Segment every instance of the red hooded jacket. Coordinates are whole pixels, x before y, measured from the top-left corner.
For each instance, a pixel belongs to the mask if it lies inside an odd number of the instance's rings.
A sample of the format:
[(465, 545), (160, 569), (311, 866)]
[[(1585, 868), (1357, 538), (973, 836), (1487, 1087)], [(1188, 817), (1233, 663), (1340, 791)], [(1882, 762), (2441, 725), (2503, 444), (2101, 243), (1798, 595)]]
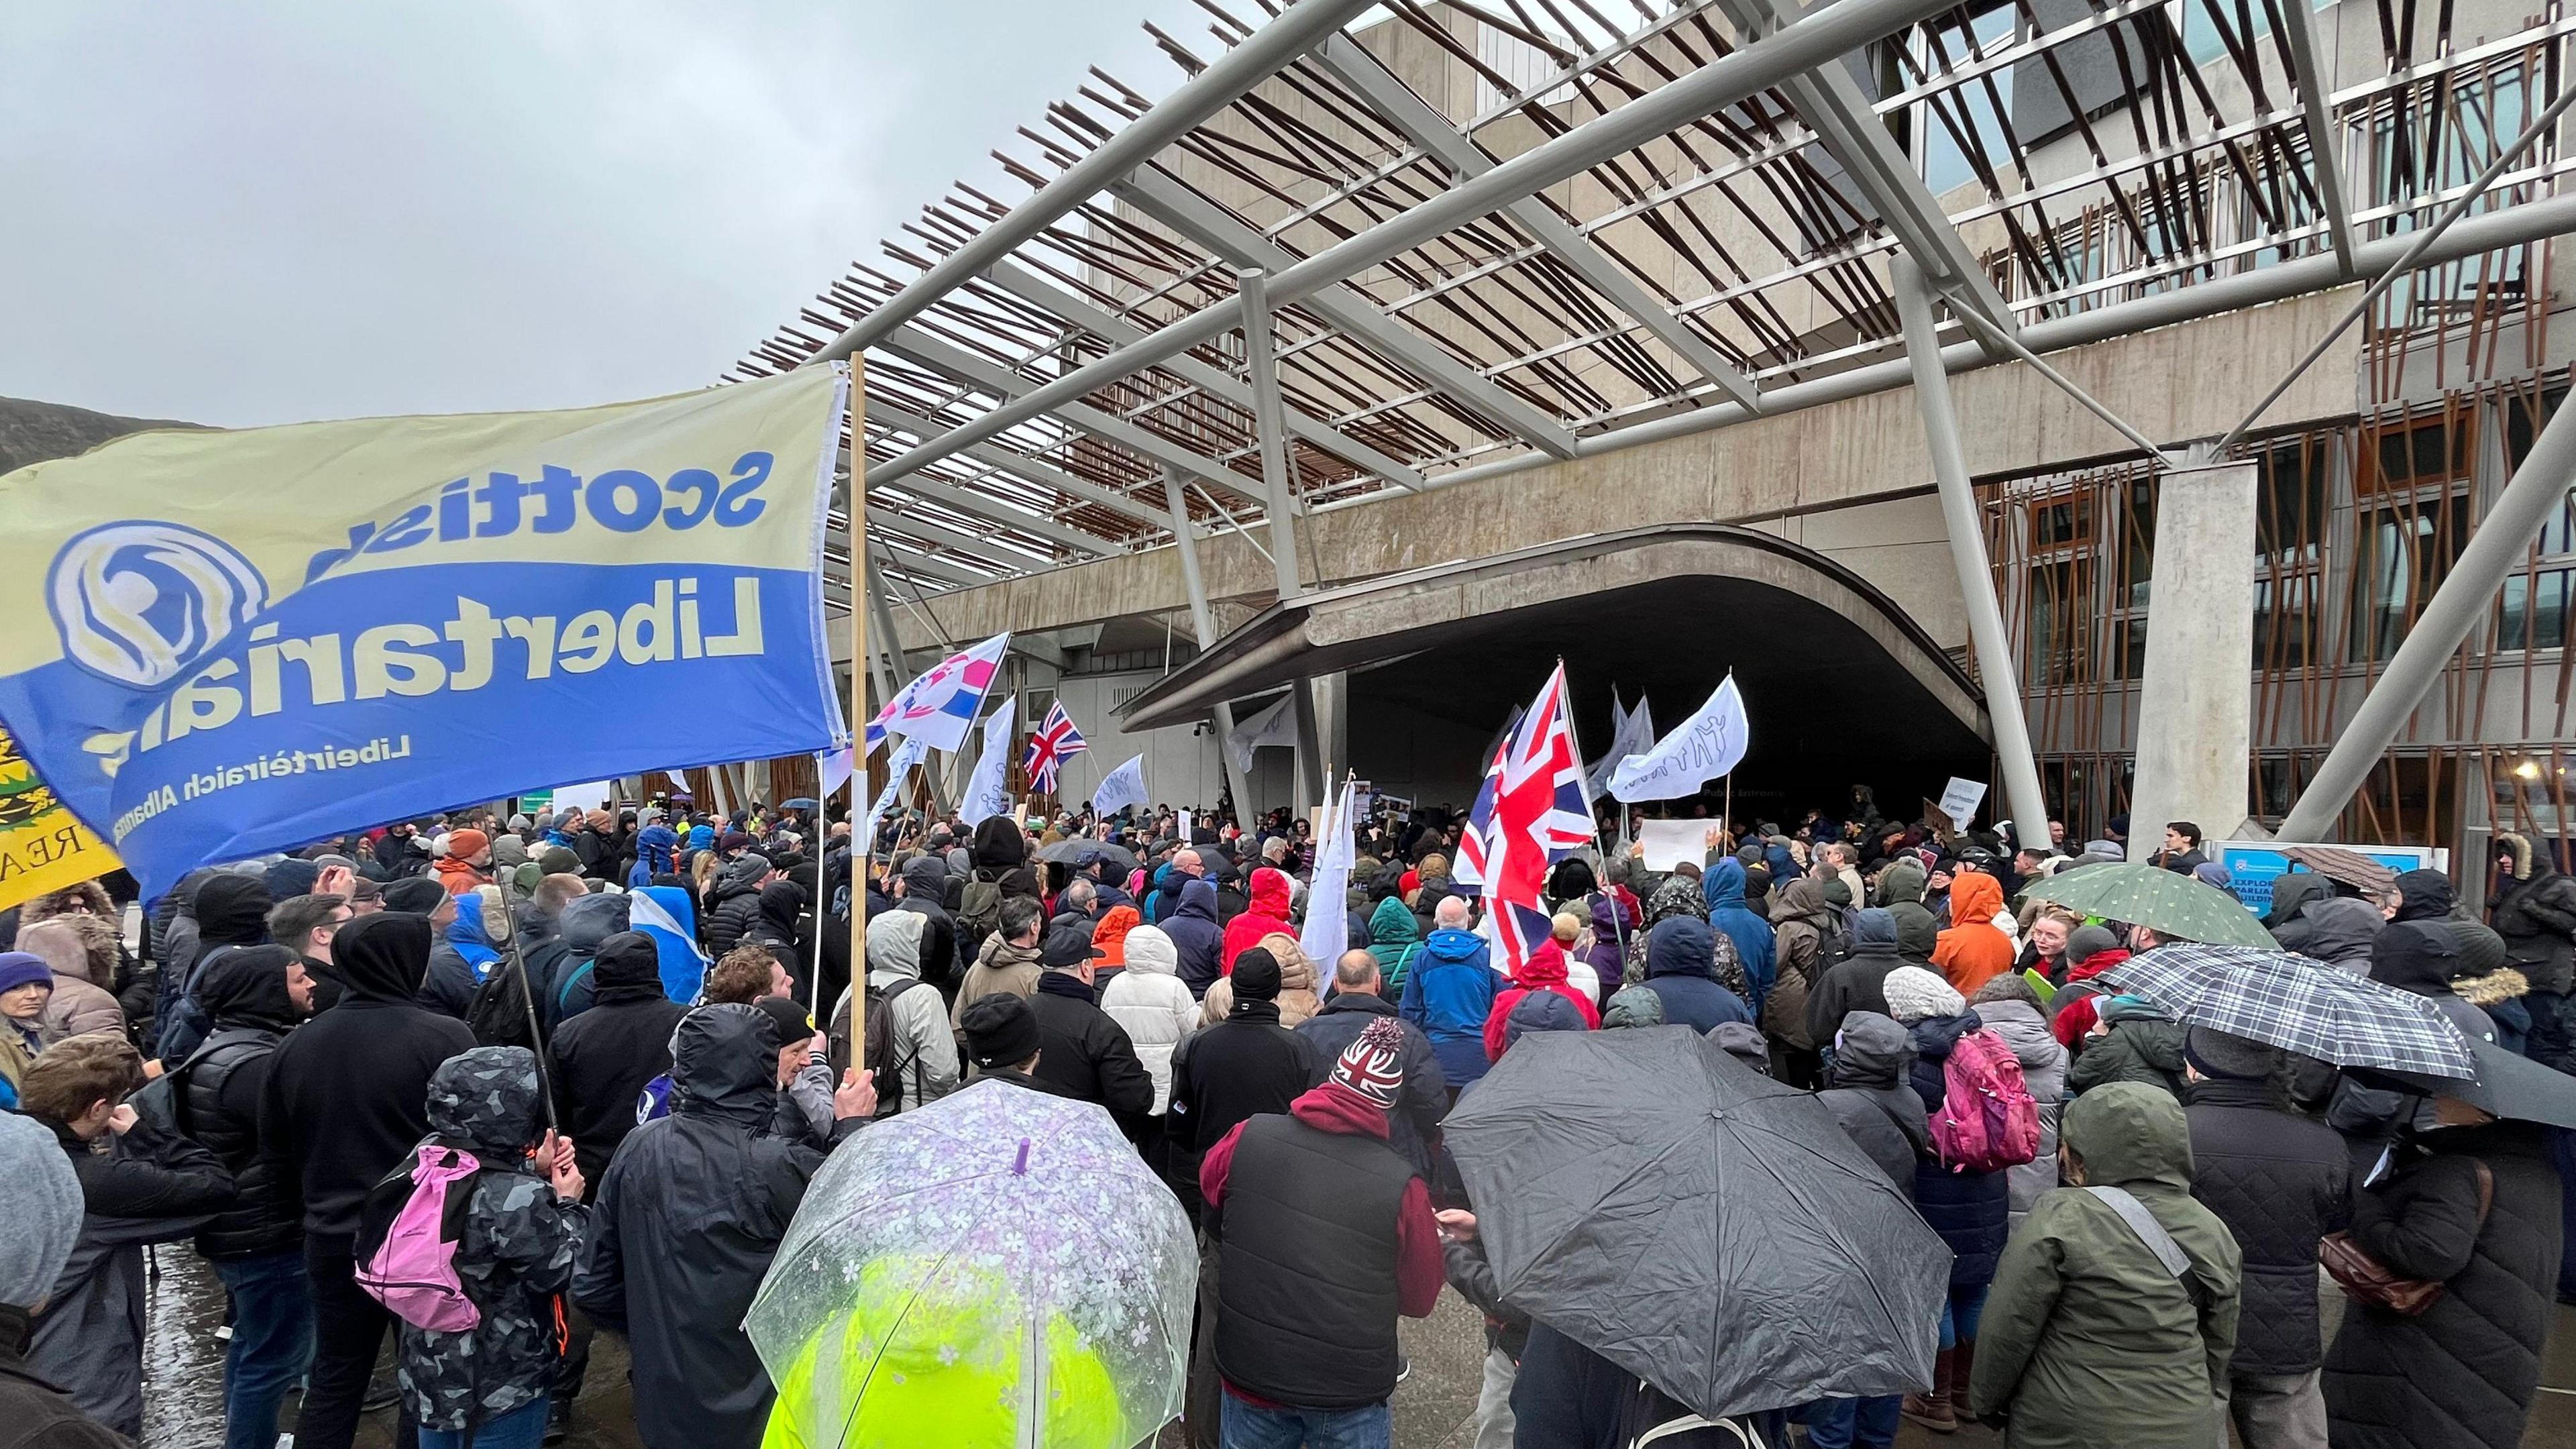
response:
[(1600, 1028), (1599, 1011), (1592, 999), (1569, 985), (1566, 961), (1561, 947), (1552, 940), (1540, 945), (1514, 976), (1512, 985), (1497, 994), (1484, 1027), (1484, 1042), (1488, 1061), (1499, 1061), (1505, 1046), (1506, 1026), (1513, 1008), (1534, 990), (1552, 990), (1573, 1002), (1585, 1020), (1587, 1030)]
[(2098, 1002), (2105, 989), (2097, 984), (2079, 994), (2068, 997), (2064, 993), (2128, 959), (2132, 953), (2117, 947), (2096, 952), (2081, 963), (2071, 966), (2051, 1023), (2052, 1035), (2071, 1053), (2079, 1052), (2082, 1040), (2098, 1020)]
[(1252, 871), (1248, 882), (1248, 908), (1228, 922), (1223, 933), (1220, 955), (1220, 973), (1228, 975), (1241, 952), (1259, 944), (1262, 939), (1273, 934), (1298, 935), (1295, 927), (1288, 922), (1291, 900), (1291, 882), (1283, 872), (1265, 865)]

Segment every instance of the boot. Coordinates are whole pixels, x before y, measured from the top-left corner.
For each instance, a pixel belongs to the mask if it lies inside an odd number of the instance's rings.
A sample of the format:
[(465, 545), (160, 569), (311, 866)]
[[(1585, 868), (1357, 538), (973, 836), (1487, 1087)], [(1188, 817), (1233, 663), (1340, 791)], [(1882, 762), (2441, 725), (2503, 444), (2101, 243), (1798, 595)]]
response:
[(1970, 1394), (1975, 1348), (1974, 1339), (1963, 1338), (1958, 1341), (1954, 1353), (1950, 1403), (1955, 1418), (1963, 1423), (1974, 1423)]
[(1938, 1434), (1956, 1433), (1958, 1423), (1953, 1407), (1958, 1349), (1942, 1349), (1937, 1352), (1932, 1386), (1928, 1394), (1906, 1394), (1901, 1406), (1902, 1416)]

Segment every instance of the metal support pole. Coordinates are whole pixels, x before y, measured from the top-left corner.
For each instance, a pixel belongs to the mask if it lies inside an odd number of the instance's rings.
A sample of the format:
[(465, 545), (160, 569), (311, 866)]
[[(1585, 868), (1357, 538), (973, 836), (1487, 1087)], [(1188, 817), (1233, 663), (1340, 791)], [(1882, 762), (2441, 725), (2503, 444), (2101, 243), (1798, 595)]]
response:
[(2015, 663), (1993, 586), (1980, 515), (1967, 467), (1932, 310), (1932, 294), (1919, 269), (1903, 255), (1892, 259), (1895, 298), (1905, 331), (1918, 408), (1922, 416), (1951, 551), (1968, 618), (1971, 641), (1978, 663), (2005, 794), (2018, 830), (2045, 829), (2048, 814), (2020, 696)]
[[(1202, 650), (1212, 648), (1218, 637), (1196, 546), (1195, 529), (1186, 506), (1186, 478), (1178, 469), (1166, 466), (1162, 472), (1163, 490), (1181, 563), (1195, 639)], [(1238, 822), (1248, 821), (1251, 814), (1248, 773), (1236, 767), (1225, 741), (1236, 725), (1231, 703), (1221, 701), (1214, 707), (1220, 762), (1233, 796)]]
[[(879, 647), (866, 662), (876, 672), (880, 704), (891, 699), (903, 683), (900, 666), (902, 647), (884, 581), (874, 569), (868, 569), (866, 579), (868, 584), (866, 606), (871, 616), (869, 624), (879, 635)], [(853, 717), (865, 719), (865, 712)]]
[(2520, 468), (2501, 492), (2320, 767), (2283, 822), (2278, 837), (2293, 841), (2328, 840), (2343, 810), (2438, 679), (2443, 668), (2487, 610), (2507, 576), (2522, 567), (2531, 541), (2551, 511), (2563, 505), (2576, 472), (2576, 408), (2562, 406), (2538, 435)]
[(1265, 274), (1255, 267), (1236, 271), (1241, 296), (1248, 380), (1251, 388), (1271, 542), (1270, 552), (1281, 600), (1292, 599), (1303, 591), (1296, 560), (1294, 492), (1289, 476), (1285, 444), (1283, 409), (1276, 369), (1274, 332)]
[(2356, 265), (2354, 232), (2341, 171), (2341, 159), (2324, 62), (2319, 57), (2311, 9), (2293, 5), (2283, 11), (2285, 36), (2293, 57), (2317, 193), (2328, 226), (2331, 249), (2344, 276), (2352, 276)]

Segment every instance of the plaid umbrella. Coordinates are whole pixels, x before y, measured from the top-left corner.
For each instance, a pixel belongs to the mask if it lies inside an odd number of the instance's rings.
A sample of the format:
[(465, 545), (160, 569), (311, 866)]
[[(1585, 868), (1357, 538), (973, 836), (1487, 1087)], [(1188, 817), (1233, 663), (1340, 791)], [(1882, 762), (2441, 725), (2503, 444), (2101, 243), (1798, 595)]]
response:
[(2106, 971), (2101, 979), (2119, 991), (2144, 998), (2177, 1021), (2253, 1039), (2342, 1066), (2385, 1068), (2447, 1078), (2470, 1078), (2476, 1074), (2466, 1039), (2428, 999), (2295, 954), (2233, 946), (2177, 943), (2130, 958)]
[(2233, 896), (2185, 876), (2146, 863), (2105, 863), (2078, 867), (2027, 886), (2025, 897), (2060, 904), (2080, 914), (2147, 926), (2161, 934), (2185, 941), (2225, 944), (2261, 949), (2275, 946), (2270, 934)]

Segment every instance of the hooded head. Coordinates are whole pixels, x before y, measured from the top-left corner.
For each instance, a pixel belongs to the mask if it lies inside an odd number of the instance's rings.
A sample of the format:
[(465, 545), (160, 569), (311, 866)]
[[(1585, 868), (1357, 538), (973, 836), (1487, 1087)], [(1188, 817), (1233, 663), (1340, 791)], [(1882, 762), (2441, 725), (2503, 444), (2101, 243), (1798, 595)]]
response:
[(659, 950), (652, 937), (642, 932), (629, 930), (612, 934), (601, 943), (595, 955), (594, 977), (596, 1002), (602, 1005), (631, 1001), (664, 999)]
[(758, 914), (761, 927), (774, 939), (791, 943), (796, 939), (808, 897), (804, 887), (792, 880), (781, 878), (772, 880), (760, 887), (758, 895)]
[(512, 1046), (473, 1047), (441, 1063), (431, 1075), (427, 1097), (427, 1118), (431, 1131), (440, 1138), (470, 1146), (486, 1157), (486, 1167), (510, 1166), (542, 1133), (539, 1111), (539, 1080), (535, 1056), (526, 1048)]
[(1514, 976), (1514, 985), (1534, 990), (1565, 985), (1569, 976), (1564, 950), (1551, 938), (1541, 943), (1531, 951)]
[(1729, 1021), (1720, 1023), (1706, 1033), (1707, 1039), (1719, 1047), (1738, 1063), (1765, 1077), (1771, 1075), (1768, 1043), (1760, 1029), (1748, 1023)]
[(866, 924), (865, 966), (871, 973), (882, 972), (901, 978), (918, 978), (920, 974), (920, 957), (924, 935), (929, 924), (927, 917), (912, 911), (886, 911), (870, 916)]
[(949, 873), (943, 857), (924, 855), (906, 861), (900, 871), (905, 900), (916, 904), (941, 905), (945, 897)]
[(290, 858), (271, 865), (261, 876), (273, 900), (283, 900), (296, 895), (309, 894), (318, 880), (320, 867), (314, 861)]
[(621, 894), (594, 894), (579, 897), (566, 904), (558, 918), (557, 932), (569, 951), (580, 956), (592, 956), (608, 937), (629, 929), (631, 903)]
[(85, 1218), (81, 1185), (54, 1132), (28, 1118), (12, 1112), (0, 1112), (0, 1180), (10, 1183), (10, 1228), (0, 1235), (0, 1304), (26, 1310), (49, 1298), (80, 1235)]
[(200, 974), (193, 993), (215, 1030), (261, 1030), (282, 1034), (297, 1024), (304, 1014), (293, 1002), (286, 975), (293, 958), (285, 948), (271, 946), (229, 952)]
[(81, 981), (105, 989), (112, 985), (119, 953), (116, 927), (96, 916), (70, 915), (52, 917), (21, 928), (16, 939), (16, 949), (39, 956), (57, 977)]
[(1612, 996), (1602, 1015), (1603, 1030), (1663, 1026), (1667, 1021), (1660, 995), (1641, 985), (1623, 987)]
[(1649, 897), (1645, 917), (1646, 924), (1650, 929), (1664, 920), (1680, 916), (1687, 916), (1705, 920), (1708, 908), (1701, 894), (1701, 882), (1677, 873), (1666, 878)]
[(1092, 929), (1093, 946), (1106, 953), (1097, 960), (1101, 967), (1123, 967), (1126, 963), (1125, 942), (1131, 932), (1141, 925), (1141, 914), (1133, 907), (1121, 905), (1106, 911)]
[(259, 945), (267, 941), (266, 916), (275, 901), (263, 879), (224, 871), (205, 882), (198, 891), (195, 912), (203, 945)]
[(506, 874), (533, 862), (523, 841), (516, 835), (504, 834), (494, 837), (492, 844), (492, 863), (496, 872)]
[(1286, 874), (1272, 867), (1264, 866), (1255, 869), (1250, 875), (1248, 898), (1250, 912), (1280, 920), (1288, 919), (1293, 891), (1290, 879)]
[(1669, 918), (1654, 925), (1647, 934), (1644, 975), (1648, 979), (1664, 976), (1692, 976), (1714, 979), (1714, 945), (1711, 926), (1696, 917), (1684, 915)]
[(2385, 926), (2374, 940), (2369, 971), (2370, 979), (2420, 995), (2435, 996), (2452, 994), (2449, 982), (2457, 969), (2460, 952), (2456, 936), (2437, 920), (2398, 921)]
[(1386, 946), (1404, 946), (1422, 939), (1419, 924), (1412, 910), (1397, 896), (1391, 896), (1379, 903), (1369, 918), (1371, 944)]
[(1874, 948), (1873, 954), (1891, 953), (1898, 947), (1898, 926), (1892, 913), (1886, 909), (1873, 907), (1856, 912), (1853, 917), (1852, 938), (1855, 948), (1866, 947)]
[(1894, 1019), (1877, 1012), (1857, 1011), (1847, 1015), (1835, 1042), (1833, 1064), (1829, 1077), (1829, 1086), (1859, 1088), (1890, 1088), (1902, 1083), (1915, 1053), (1910, 1033)]
[(1784, 919), (1800, 919), (1817, 920), (1829, 918), (1830, 912), (1821, 883), (1803, 876), (1791, 880), (1778, 894), (1778, 914)]
[(2083, 1092), (2066, 1107), (2061, 1123), (2061, 1142), (2082, 1163), (2087, 1186), (2115, 1186), (2139, 1182), (2153, 1182), (2188, 1192), (2194, 1171), (2189, 1130), (2182, 1104), (2166, 1089), (2138, 1082), (2110, 1082)]
[[(488, 967), (499, 959), (492, 932), (487, 925), (486, 911), (489, 902), (482, 889), (460, 893), (456, 898), (455, 916), (445, 931), (445, 939), (470, 963), (479, 968)], [(506, 920), (496, 909), (495, 914)]]
[(2456, 904), (2456, 892), (2446, 873), (2429, 868), (2399, 873), (2394, 882), (2400, 903), (2393, 920), (2399, 922), (2437, 919), (2447, 916)]
[(2267, 927), (2277, 928), (2299, 917), (2303, 910), (2336, 896), (2334, 883), (2323, 875), (2305, 870), (2294, 870), (2274, 878), (2271, 906), (2263, 920)]
[(2307, 924), (2307, 935), (2299, 950), (2310, 958), (2343, 964), (2366, 959), (2386, 922), (2379, 909), (2363, 899), (2342, 898), (2320, 899), (2306, 905), (2298, 917)]
[(1954, 924), (1989, 923), (2004, 904), (2000, 882), (1991, 876), (1972, 871), (1960, 871), (1953, 879), (1950, 894), (1951, 918)]
[(1569, 998), (1552, 991), (1533, 991), (1514, 1005), (1505, 1023), (1503, 1045), (1505, 1052), (1525, 1034), (1532, 1031), (1584, 1031), (1588, 1027), (1579, 1009)]
[(765, 1012), (744, 1003), (723, 1003), (695, 1008), (683, 1017), (672, 1038), (674, 1114), (714, 1118), (755, 1133), (765, 1131), (775, 1112), (778, 1055), (785, 1043), (777, 1024)]
[(333, 939), (333, 965), (349, 1000), (409, 1003), (421, 988), (432, 944), (432, 933), (426, 915), (390, 910), (359, 917), (338, 927)]
[(1925, 893), (1928, 878), (1924, 867), (1911, 854), (1896, 856), (1882, 872), (1873, 895), (1874, 904), (1884, 907), (1900, 902), (1920, 903)]
[(1216, 886), (1210, 881), (1202, 878), (1193, 880), (1182, 887), (1174, 915), (1204, 921), (1212, 926), (1217, 922), (1218, 907)]
[(1909, 1025), (1925, 1019), (1955, 1017), (1967, 1009), (1963, 996), (1938, 974), (1920, 967), (1902, 966), (1889, 972), (1883, 983), (1883, 992), (1890, 1005), (1890, 1014), (1897, 1022)]
[(1006, 815), (989, 816), (974, 828), (971, 854), (973, 866), (995, 874), (1006, 873), (1027, 864), (1026, 837), (1019, 823)]
[(1701, 883), (1703, 899), (1711, 912), (1732, 908), (1745, 909), (1746, 874), (1743, 864), (1729, 855), (1708, 868)]
[(1177, 974), (1177, 946), (1159, 926), (1137, 925), (1126, 933), (1123, 940), (1124, 962), (1126, 969), (1148, 975), (1172, 976)]

